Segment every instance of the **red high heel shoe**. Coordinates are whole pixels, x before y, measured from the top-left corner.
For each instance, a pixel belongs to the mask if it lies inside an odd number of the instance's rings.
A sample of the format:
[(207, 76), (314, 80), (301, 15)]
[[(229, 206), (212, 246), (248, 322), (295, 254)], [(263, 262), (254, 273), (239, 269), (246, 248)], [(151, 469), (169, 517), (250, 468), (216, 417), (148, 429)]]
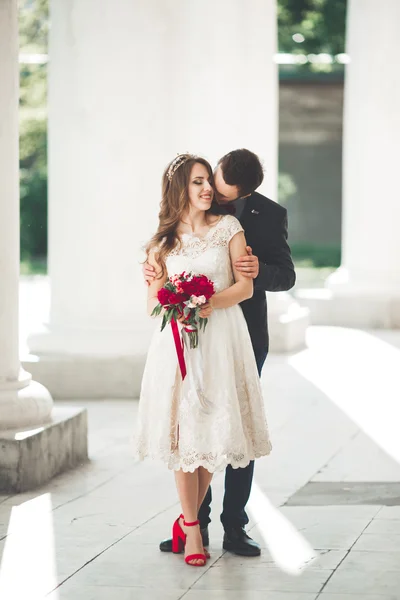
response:
[[(179, 520), (182, 519), (184, 520), (184, 516), (182, 513), (174, 523), (173, 528), (173, 533), (175, 528), (177, 529), (176, 536), (176, 541), (174, 545), (174, 532), (172, 539), (172, 553), (180, 553), (184, 552), (184, 548), (186, 537), (179, 523)], [(208, 559), (210, 558), (210, 554), (207, 549), (203, 546), (203, 550), (206, 557)]]
[[(180, 526), (179, 519), (185, 517), (182, 515), (173, 523), (172, 538), (172, 553), (181, 553), (184, 549), (186, 542), (186, 535)], [(191, 566), (205, 566), (207, 558), (205, 553), (203, 554), (195, 554), (189, 555), (185, 557), (185, 562)], [(194, 522), (188, 523), (184, 519), (184, 525), (188, 527), (191, 526), (195, 526), (199, 524), (198, 520)], [(195, 563), (193, 564), (188, 561), (195, 560), (196, 559), (203, 560), (203, 563)], [(204, 552), (206, 550), (203, 548)]]

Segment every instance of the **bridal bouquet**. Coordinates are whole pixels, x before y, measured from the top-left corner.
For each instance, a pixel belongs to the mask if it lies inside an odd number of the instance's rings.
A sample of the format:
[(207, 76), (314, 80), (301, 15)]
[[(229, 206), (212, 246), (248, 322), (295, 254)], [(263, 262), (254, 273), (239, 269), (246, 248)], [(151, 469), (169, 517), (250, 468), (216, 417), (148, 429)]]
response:
[(214, 293), (214, 284), (204, 275), (197, 275), (190, 273), (184, 272), (179, 275), (175, 275), (171, 276), (163, 287), (159, 290), (158, 295), (159, 304), (153, 309), (152, 316), (158, 316), (164, 308), (164, 311), (161, 328), (161, 332), (169, 322), (171, 324), (176, 342), (177, 327), (176, 321), (183, 317), (184, 321), (182, 322), (184, 331), (188, 334), (191, 349), (198, 347), (198, 331), (205, 330), (208, 320), (207, 318), (201, 318), (199, 314), (203, 305), (211, 298)]

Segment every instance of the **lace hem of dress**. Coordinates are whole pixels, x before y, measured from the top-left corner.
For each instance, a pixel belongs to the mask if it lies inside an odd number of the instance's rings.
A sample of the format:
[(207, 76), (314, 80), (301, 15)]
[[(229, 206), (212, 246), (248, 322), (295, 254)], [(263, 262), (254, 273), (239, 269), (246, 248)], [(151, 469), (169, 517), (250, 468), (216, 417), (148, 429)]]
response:
[(231, 452), (214, 454), (189, 454), (181, 456), (178, 451), (172, 454), (170, 452), (160, 453), (162, 452), (152, 453), (143, 449), (139, 449), (136, 456), (141, 462), (147, 458), (154, 460), (159, 460), (166, 464), (170, 470), (188, 472), (193, 472), (200, 467), (205, 468), (211, 473), (225, 469), (229, 464), (235, 469), (247, 467), (250, 462), (260, 457), (269, 455), (272, 449), (272, 445), (269, 441), (265, 441), (253, 454), (236, 454)]

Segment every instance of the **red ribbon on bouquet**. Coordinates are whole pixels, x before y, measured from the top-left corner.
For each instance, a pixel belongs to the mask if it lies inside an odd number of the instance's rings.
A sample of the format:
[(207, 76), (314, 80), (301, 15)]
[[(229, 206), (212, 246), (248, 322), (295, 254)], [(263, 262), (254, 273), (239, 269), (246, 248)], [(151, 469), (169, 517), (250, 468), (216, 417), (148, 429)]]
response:
[(180, 335), (176, 320), (172, 318), (171, 322), (171, 326), (173, 334), (176, 349), (178, 360), (179, 365), (182, 377), (182, 382), (185, 378), (187, 373), (185, 360), (184, 357), (184, 345), (183, 340)]

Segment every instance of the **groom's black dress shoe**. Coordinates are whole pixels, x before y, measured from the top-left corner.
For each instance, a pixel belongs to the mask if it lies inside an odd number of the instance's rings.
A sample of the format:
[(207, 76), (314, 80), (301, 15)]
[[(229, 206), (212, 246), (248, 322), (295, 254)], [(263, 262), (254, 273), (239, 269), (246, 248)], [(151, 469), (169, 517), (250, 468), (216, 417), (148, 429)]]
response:
[(228, 551), (241, 556), (255, 557), (261, 555), (261, 548), (255, 541), (248, 536), (244, 528), (238, 527), (225, 530), (223, 542), (223, 548)]
[[(172, 552), (172, 538), (167, 538), (169, 539), (166, 539), (161, 542), (159, 547), (162, 552)], [(200, 530), (201, 532), (203, 542), (203, 546), (205, 547), (209, 546), (209, 538), (208, 527), (204, 527), (206, 528)]]

